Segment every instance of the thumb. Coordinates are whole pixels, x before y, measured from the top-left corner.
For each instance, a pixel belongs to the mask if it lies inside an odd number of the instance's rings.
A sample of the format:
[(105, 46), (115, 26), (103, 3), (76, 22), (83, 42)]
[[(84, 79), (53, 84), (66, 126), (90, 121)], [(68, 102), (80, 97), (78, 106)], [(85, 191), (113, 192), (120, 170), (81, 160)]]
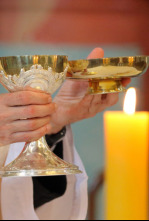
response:
[(102, 48), (95, 48), (89, 55), (87, 58), (88, 59), (94, 59), (103, 58), (104, 56), (104, 52)]

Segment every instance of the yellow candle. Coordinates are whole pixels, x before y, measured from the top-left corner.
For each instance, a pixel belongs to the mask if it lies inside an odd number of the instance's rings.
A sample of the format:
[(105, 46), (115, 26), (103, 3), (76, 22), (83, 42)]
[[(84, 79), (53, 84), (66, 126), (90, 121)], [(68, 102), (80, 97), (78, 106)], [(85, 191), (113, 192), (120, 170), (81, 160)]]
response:
[(149, 148), (149, 112), (139, 112), (132, 115), (128, 115), (122, 112), (106, 112), (104, 117), (105, 127), (106, 155), (106, 220), (148, 220), (149, 203), (149, 190), (148, 192), (149, 186)]

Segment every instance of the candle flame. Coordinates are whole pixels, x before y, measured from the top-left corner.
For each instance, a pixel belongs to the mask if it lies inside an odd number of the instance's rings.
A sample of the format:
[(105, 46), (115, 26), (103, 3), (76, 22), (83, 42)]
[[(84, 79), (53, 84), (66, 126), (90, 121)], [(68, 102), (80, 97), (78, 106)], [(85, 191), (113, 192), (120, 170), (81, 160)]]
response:
[(136, 109), (136, 90), (135, 88), (132, 88), (128, 89), (127, 93), (126, 93), (124, 105), (124, 112), (129, 115), (133, 115), (135, 113)]

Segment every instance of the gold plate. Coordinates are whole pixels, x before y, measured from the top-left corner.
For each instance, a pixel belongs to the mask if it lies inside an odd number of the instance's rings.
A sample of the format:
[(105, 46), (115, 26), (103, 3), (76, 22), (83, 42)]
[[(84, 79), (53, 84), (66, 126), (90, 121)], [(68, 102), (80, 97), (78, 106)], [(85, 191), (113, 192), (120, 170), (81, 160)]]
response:
[(143, 74), (147, 71), (149, 63), (149, 57), (145, 56), (137, 56), (133, 57), (121, 57), (97, 59), (83, 60), (69, 61), (69, 68), (67, 76), (67, 78), (74, 79), (88, 80), (90, 88), (89, 89), (89, 93), (91, 94), (110, 93), (126, 91), (122, 84), (121, 82), (122, 78), (135, 77), (136, 77)]

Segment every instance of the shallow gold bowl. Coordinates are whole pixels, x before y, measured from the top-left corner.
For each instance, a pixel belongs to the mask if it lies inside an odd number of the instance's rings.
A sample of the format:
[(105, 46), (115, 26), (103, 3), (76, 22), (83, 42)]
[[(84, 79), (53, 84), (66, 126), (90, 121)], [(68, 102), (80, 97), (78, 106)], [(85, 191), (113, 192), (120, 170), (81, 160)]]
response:
[(126, 91), (122, 84), (122, 78), (135, 77), (145, 73), (147, 71), (149, 63), (149, 57), (145, 56), (136, 56), (134, 57), (121, 57), (97, 59), (83, 60), (69, 61), (69, 68), (68, 72), (67, 77), (71, 79), (78, 79), (85, 80), (89, 81), (89, 93), (91, 94), (110, 93)]

